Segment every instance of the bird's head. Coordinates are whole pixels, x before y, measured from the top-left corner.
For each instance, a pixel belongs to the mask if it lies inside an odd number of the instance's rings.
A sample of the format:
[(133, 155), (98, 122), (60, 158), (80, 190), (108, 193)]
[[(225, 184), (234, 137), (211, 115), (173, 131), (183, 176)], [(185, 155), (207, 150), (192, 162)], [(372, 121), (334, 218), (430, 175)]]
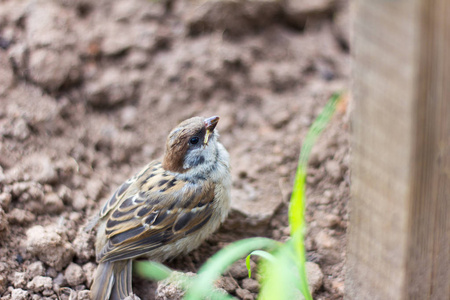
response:
[(166, 142), (166, 147), (163, 162), (163, 168), (171, 172), (183, 173), (191, 169), (212, 161), (217, 151), (217, 146), (216, 146), (218, 134), (215, 128), (219, 120), (219, 116), (214, 116), (209, 118), (195, 117), (186, 120), (182, 122), (170, 132)]

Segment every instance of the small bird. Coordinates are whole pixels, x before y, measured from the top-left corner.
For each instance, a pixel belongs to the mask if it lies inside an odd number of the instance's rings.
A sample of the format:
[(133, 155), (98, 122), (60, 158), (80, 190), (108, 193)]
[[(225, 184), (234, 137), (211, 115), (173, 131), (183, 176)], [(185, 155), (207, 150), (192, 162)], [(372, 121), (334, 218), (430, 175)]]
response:
[(150, 163), (134, 176), (122, 184), (87, 227), (88, 231), (98, 224), (96, 243), (96, 258), (99, 264), (91, 288), (91, 299), (96, 300), (116, 300), (123, 299), (132, 293), (132, 259), (143, 257), (156, 261), (162, 261), (190, 251), (199, 246), (210, 234), (214, 232), (225, 219), (229, 211), (231, 182), (229, 156), (223, 145), (219, 142), (216, 127), (220, 117), (214, 116), (209, 118), (194, 117), (184, 121), (172, 130), (167, 139), (163, 158)]

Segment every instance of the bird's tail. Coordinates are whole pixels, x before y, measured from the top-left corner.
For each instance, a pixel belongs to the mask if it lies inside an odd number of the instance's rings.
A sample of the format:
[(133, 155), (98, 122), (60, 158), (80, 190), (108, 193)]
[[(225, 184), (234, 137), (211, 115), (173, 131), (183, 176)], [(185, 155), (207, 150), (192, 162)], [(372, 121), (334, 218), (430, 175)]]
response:
[(126, 261), (106, 262), (101, 262), (96, 270), (91, 288), (91, 300), (122, 300), (132, 293), (132, 260), (124, 260)]

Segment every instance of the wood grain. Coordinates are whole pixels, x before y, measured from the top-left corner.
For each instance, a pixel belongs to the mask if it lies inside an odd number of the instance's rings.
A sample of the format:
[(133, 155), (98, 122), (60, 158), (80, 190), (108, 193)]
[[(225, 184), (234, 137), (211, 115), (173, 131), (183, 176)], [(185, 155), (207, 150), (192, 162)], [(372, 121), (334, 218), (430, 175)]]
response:
[(359, 0), (355, 2), (354, 43), (354, 81), (353, 85), (354, 111), (352, 123), (352, 196), (347, 258), (346, 299), (450, 299), (450, 3), (444, 0), (384, 1)]

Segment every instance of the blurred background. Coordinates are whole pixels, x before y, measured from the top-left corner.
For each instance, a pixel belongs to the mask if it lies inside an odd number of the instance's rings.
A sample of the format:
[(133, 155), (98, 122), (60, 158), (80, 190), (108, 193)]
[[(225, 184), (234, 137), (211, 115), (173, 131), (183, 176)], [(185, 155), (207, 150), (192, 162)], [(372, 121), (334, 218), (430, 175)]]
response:
[[(1, 299), (55, 299), (60, 287), (68, 287), (78, 292), (78, 299), (85, 299), (96, 266), (92, 236), (82, 232), (81, 228), (119, 184), (131, 176), (147, 163), (163, 154), (167, 133), (181, 121), (192, 116), (220, 116), (218, 127), (221, 141), (231, 154), (233, 180), (232, 209), (229, 217), (222, 229), (189, 256), (197, 269), (210, 255), (230, 242), (246, 237), (265, 236), (284, 241), (289, 235), (286, 212), (302, 141), (309, 127), (332, 93), (347, 90), (349, 82), (349, 1), (339, 0), (255, 0), (251, 1), (127, 0), (112, 1), (62, 0), (17, 1), (3, 0), (0, 4), (0, 289)], [(306, 251), (316, 279), (313, 287), (315, 299), (343, 299), (343, 272), (349, 191), (347, 106), (345, 101), (314, 149), (309, 166)], [(246, 279), (245, 265), (240, 261), (223, 278), (222, 286), (238, 299), (255, 299), (259, 288), (255, 279)], [(143, 299), (154, 299), (155, 284), (135, 280), (135, 291)], [(196, 271), (181, 258), (168, 263), (172, 268), (188, 271)]]

